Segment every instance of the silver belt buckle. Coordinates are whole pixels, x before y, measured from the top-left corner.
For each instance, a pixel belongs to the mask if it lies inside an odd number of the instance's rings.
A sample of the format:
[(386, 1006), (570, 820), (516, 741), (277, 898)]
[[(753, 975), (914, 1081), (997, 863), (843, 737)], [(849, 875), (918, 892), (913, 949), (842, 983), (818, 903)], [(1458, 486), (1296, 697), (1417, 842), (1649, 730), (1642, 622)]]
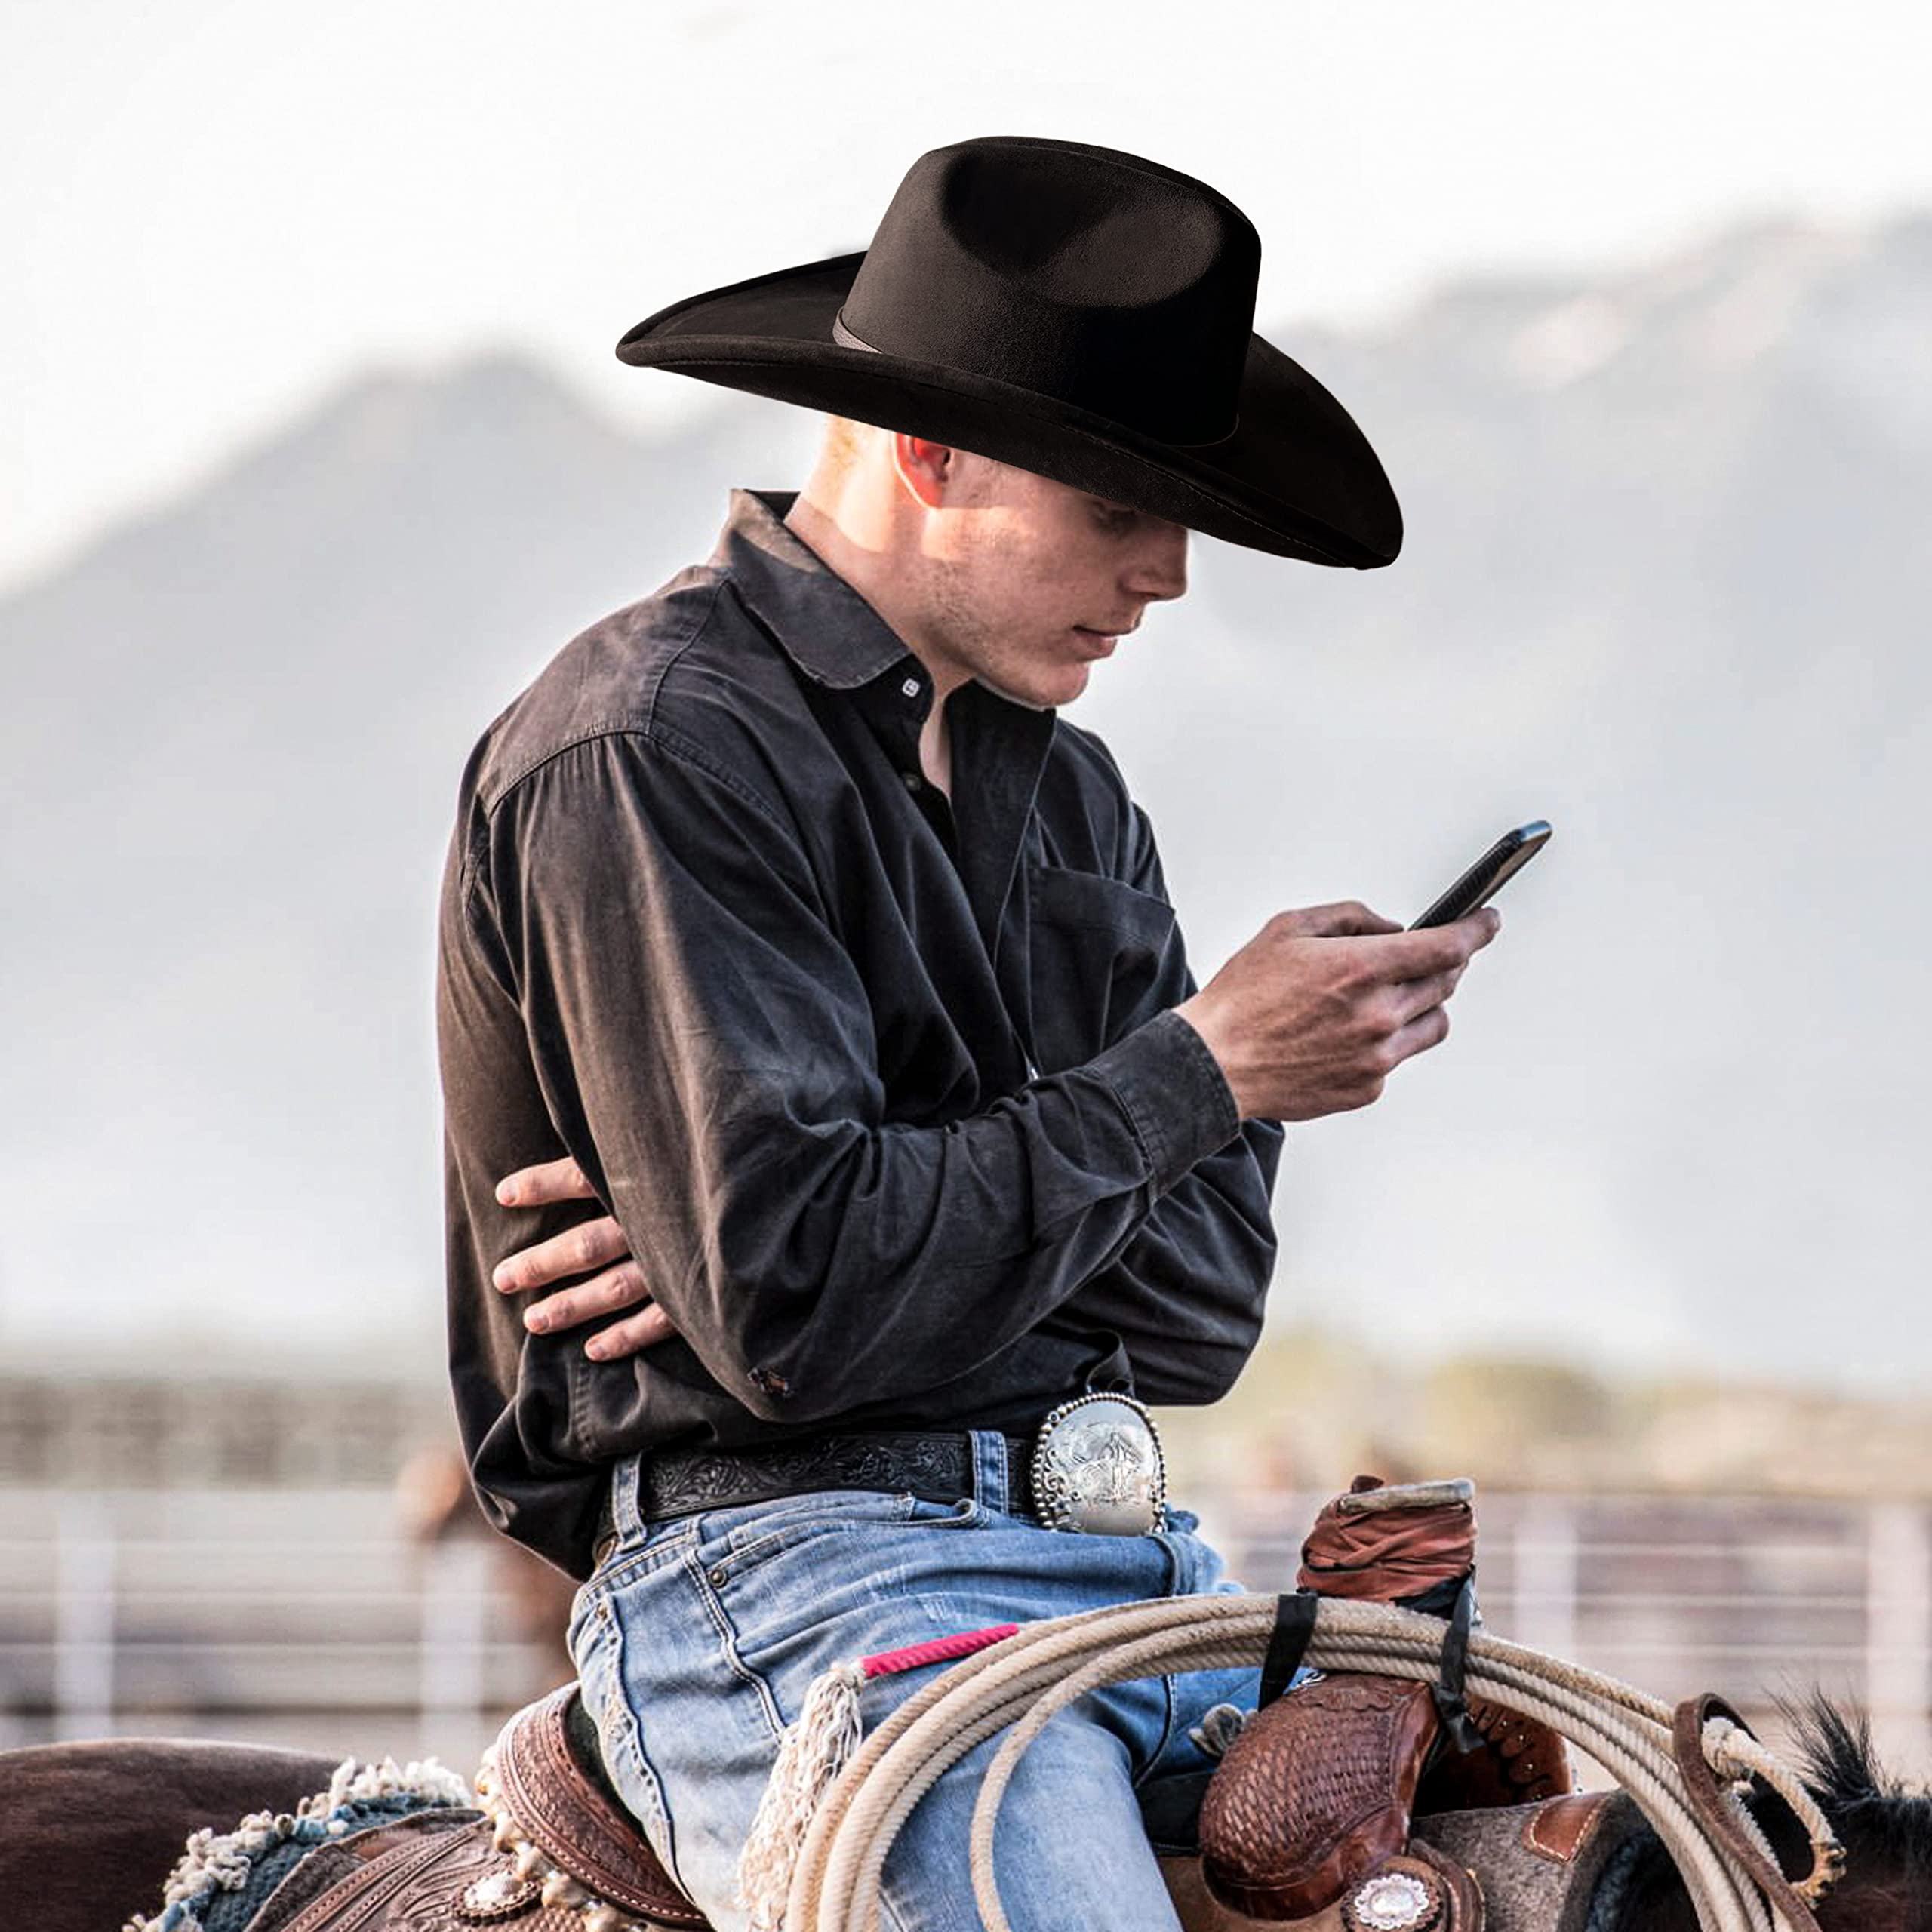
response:
[(1060, 1405), (1047, 1417), (1037, 1434), (1030, 1465), (1035, 1504), (1043, 1520), (1054, 1529), (1089, 1534), (1128, 1535), (1149, 1533), (1162, 1522), (1166, 1492), (1165, 1461), (1152, 1417), (1139, 1400), (1120, 1394), (1088, 1393)]

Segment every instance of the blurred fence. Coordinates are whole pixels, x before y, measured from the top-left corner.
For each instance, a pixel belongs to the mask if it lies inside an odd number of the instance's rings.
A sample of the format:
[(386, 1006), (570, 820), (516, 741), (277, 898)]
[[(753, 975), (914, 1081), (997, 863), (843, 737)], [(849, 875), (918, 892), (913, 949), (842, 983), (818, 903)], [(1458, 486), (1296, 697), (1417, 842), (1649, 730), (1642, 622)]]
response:
[[(1478, 1598), (1487, 1626), (1498, 1635), (1579, 1663), (1672, 1701), (1706, 1689), (1721, 1691), (1767, 1737), (1783, 1730), (1774, 1700), (1820, 1688), (1841, 1706), (1869, 1712), (1880, 1752), (1902, 1776), (1932, 1777), (1932, 1511), (1917, 1503), (1756, 1496), (1560, 1495), (1484, 1491), (1479, 1497)], [(1212, 1524), (1249, 1588), (1272, 1590), (1292, 1586), (1302, 1535), (1325, 1497), (1247, 1498), (1223, 1507)]]
[(534, 1640), (503, 1574), (503, 1556), (479, 1533), (419, 1546), (399, 1529), (388, 1491), (355, 1488), (182, 1491), (0, 1491), (0, 1746), (109, 1734), (229, 1737), (356, 1757), (435, 1755), (467, 1774), (504, 1715), (569, 1675), (559, 1627), (552, 1643)]
[[(0, 1745), (107, 1733), (238, 1737), (359, 1757), (434, 1754), (467, 1773), (503, 1715), (568, 1674), (559, 1641), (532, 1635), (503, 1582), (501, 1549), (471, 1537), (417, 1548), (399, 1529), (386, 1491), (342, 1487), (135, 1490), (0, 1488)], [(1844, 1703), (1870, 1710), (1880, 1747), (1900, 1773), (1922, 1780), (1932, 1766), (1932, 1513), (1915, 1504), (1764, 1498), (1487, 1494), (1481, 1498), (1480, 1601), (1490, 1629), (1674, 1698), (1715, 1687), (1775, 1732), (1770, 1697), (1818, 1685)], [(1321, 1497), (1226, 1496), (1204, 1509), (1204, 1524), (1250, 1588), (1291, 1586), (1301, 1537)]]

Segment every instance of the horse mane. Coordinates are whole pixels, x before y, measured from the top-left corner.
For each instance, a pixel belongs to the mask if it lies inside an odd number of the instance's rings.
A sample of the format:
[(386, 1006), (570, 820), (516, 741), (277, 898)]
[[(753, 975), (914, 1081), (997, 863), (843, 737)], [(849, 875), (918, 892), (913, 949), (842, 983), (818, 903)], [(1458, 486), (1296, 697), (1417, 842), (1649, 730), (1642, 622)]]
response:
[[(1897, 1932), (1932, 1932), (1932, 1793), (1909, 1789), (1881, 1764), (1874, 1746), (1869, 1720), (1863, 1712), (1849, 1717), (1816, 1687), (1801, 1696), (1774, 1699), (1789, 1736), (1789, 1755), (1847, 1851), (1847, 1872), (1824, 1909), (1902, 1909), (1903, 1914), (1872, 1921)], [(1805, 1837), (1782, 1801), (1758, 1782), (1747, 1801), (1789, 1873), (1802, 1873), (1809, 1861)], [(1676, 1869), (1660, 1839), (1646, 1833), (1629, 1873), (1637, 1895), (1651, 1906), (1680, 1888)]]
[(1849, 1884), (1857, 1887), (1861, 1860), (1882, 1873), (1880, 1896), (1895, 1896), (1920, 1908), (1908, 1924), (1932, 1929), (1932, 1793), (1910, 1789), (1882, 1766), (1874, 1748), (1869, 1717), (1862, 1712), (1849, 1717), (1816, 1687), (1800, 1698), (1779, 1698), (1776, 1703), (1790, 1734), (1801, 1775), (1847, 1848)]
[(1777, 1698), (1776, 1706), (1791, 1735), (1803, 1780), (1835, 1826), (1849, 1825), (1865, 1814), (1909, 1796), (1902, 1783), (1881, 1764), (1875, 1752), (1869, 1716), (1861, 1712), (1849, 1717), (1816, 1687), (1799, 1698)]

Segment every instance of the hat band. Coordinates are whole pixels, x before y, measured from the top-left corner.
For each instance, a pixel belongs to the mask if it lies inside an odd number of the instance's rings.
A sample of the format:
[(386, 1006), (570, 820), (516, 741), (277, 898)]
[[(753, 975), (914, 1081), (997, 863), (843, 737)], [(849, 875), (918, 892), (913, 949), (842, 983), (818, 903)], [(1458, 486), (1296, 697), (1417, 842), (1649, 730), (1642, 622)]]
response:
[(845, 326), (841, 311), (835, 313), (832, 322), (832, 332), (835, 340), (844, 346), (875, 354), (881, 352), (872, 345), (863, 340)]
[[(841, 346), (878, 355), (883, 352), (857, 335), (844, 322), (841, 309), (834, 313), (831, 329), (834, 340)], [(1177, 448), (1195, 449), (1211, 448), (1229, 441), (1239, 429), (1240, 419), (1238, 410), (1228, 429), (1220, 436), (1198, 441), (1182, 442), (1171, 438), (1162, 439)]]

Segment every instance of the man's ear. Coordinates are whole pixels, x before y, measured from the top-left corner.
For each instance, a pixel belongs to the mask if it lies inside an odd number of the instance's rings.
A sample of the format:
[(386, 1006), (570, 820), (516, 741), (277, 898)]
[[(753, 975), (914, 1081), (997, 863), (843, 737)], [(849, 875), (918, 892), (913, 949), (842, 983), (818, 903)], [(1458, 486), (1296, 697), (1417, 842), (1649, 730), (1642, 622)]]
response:
[(897, 432), (892, 437), (892, 454), (895, 473), (900, 484), (923, 508), (933, 511), (944, 506), (949, 491), (957, 493), (964, 453), (943, 444)]

